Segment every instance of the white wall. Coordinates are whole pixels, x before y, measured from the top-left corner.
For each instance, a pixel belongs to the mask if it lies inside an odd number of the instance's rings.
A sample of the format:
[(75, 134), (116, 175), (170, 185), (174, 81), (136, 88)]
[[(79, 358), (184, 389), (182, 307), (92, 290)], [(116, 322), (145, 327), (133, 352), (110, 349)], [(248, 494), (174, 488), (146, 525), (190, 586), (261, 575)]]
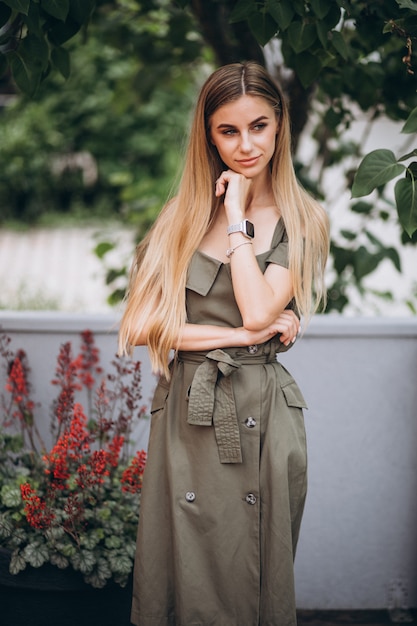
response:
[[(309, 448), (309, 491), (296, 562), (297, 594), (299, 608), (335, 609), (340, 608), (384, 608), (396, 602), (417, 607), (417, 338), (417, 318), (348, 318), (327, 316), (314, 319), (304, 337), (281, 359), (298, 381), (311, 409), (305, 413)], [(104, 362), (110, 362), (116, 350), (115, 316), (0, 312), (0, 328), (13, 338), (12, 347), (26, 349), (33, 371), (32, 379), (38, 398), (46, 408), (55, 393), (50, 384), (59, 347), (63, 341), (71, 340), (77, 345), (79, 331), (89, 328), (94, 331)], [(149, 401), (154, 384), (145, 350), (137, 349), (135, 356), (143, 363), (143, 394), (145, 402)], [(145, 420), (138, 432), (138, 447), (145, 446), (149, 423)], [(4, 384), (4, 371), (0, 375), (0, 386)]]

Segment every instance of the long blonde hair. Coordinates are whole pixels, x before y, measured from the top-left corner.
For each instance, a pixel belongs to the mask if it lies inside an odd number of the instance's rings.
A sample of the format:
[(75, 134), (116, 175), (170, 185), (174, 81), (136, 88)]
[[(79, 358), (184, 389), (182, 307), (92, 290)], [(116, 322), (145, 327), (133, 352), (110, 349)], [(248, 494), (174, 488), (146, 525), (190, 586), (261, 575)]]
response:
[(147, 343), (153, 369), (168, 374), (168, 363), (170, 351), (177, 342), (186, 321), (185, 295), (187, 272), (192, 256), (212, 223), (222, 201), (214, 196), (214, 183), (225, 167), (210, 139), (210, 124), (212, 116), (218, 108), (247, 94), (264, 98), (276, 111), (279, 127), (275, 152), (270, 164), (274, 197), (283, 219), (289, 239), (289, 268), (292, 276), (295, 302), (300, 314), (308, 319), (325, 298), (324, 271), (328, 253), (328, 220), (323, 208), (298, 184), (292, 163), (289, 112), (284, 98), (279, 88), (262, 66), (254, 62), (228, 64), (218, 69), (207, 79), (200, 92), (192, 124), (183, 172), (177, 196), (165, 205), (149, 232), (138, 246), (131, 272), (125, 311), (121, 323), (119, 337), (119, 353), (129, 353), (143, 330), (147, 328)]

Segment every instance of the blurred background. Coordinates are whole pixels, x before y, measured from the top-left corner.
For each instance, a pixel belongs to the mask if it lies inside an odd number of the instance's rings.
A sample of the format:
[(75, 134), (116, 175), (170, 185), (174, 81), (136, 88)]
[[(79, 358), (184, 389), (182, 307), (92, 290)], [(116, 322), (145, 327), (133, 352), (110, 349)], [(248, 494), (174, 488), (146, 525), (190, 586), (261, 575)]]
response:
[(413, 149), (414, 135), (400, 133), (406, 119), (417, 103), (414, 63), (415, 11), (394, 0), (371, 2), (290, 2), (216, 1), (125, 0), (51, 3), (25, 0), (19, 13), (15, 1), (0, 2), (0, 176), (0, 309), (41, 309), (80, 312), (108, 311), (120, 303), (126, 284), (126, 275), (136, 243), (143, 235), (175, 186), (196, 94), (205, 77), (219, 64), (251, 57), (265, 64), (283, 85), (290, 102), (294, 135), (294, 158), (300, 180), (325, 206), (332, 222), (332, 247), (328, 273), (329, 298), (327, 312), (350, 314), (414, 315), (417, 309), (416, 234), (399, 217), (392, 182), (382, 182), (370, 196), (352, 198), (353, 177), (363, 156), (375, 149), (391, 149), (397, 158)]

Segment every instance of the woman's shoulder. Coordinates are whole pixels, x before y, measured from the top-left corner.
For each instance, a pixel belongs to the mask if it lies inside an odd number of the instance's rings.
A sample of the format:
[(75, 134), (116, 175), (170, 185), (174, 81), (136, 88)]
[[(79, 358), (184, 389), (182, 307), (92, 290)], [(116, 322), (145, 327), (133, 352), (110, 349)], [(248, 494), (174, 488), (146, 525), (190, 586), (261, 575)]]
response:
[(271, 244), (271, 249), (276, 248), (279, 244), (283, 242), (288, 243), (288, 237), (284, 222), (282, 216), (280, 216), (275, 226), (273, 233)]

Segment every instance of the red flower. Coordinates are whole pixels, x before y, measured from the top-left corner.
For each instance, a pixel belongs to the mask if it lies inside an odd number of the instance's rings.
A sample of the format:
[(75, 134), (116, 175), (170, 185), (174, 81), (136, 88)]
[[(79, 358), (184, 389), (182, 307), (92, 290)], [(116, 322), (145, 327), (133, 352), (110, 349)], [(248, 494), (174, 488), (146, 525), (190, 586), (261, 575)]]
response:
[(82, 341), (81, 352), (76, 361), (76, 365), (78, 372), (78, 376), (84, 386), (88, 389), (93, 389), (95, 382), (94, 374), (102, 374), (102, 368), (98, 366), (100, 358), (99, 351), (94, 344), (94, 338), (93, 334), (89, 329), (81, 333)]
[(22, 499), (25, 504), (24, 510), (28, 523), (34, 528), (42, 530), (46, 530), (51, 526), (55, 516), (53, 512), (47, 507), (46, 502), (39, 497), (34, 489), (32, 489), (29, 483), (25, 483), (20, 486)]
[(141, 490), (143, 477), (147, 456), (146, 451), (142, 450), (136, 453), (130, 464), (124, 471), (121, 479), (122, 487), (122, 491), (132, 493), (136, 493)]
[(118, 466), (119, 457), (124, 443), (124, 437), (116, 435), (113, 439), (109, 444), (109, 460), (110, 464), (114, 467)]
[[(91, 436), (86, 427), (87, 419), (84, 413), (83, 408), (79, 403), (75, 403), (73, 411), (73, 416), (68, 429), (61, 435), (49, 454), (44, 456), (44, 460), (48, 463), (46, 473), (51, 474), (54, 480), (62, 483), (70, 477), (71, 474), (70, 463), (82, 461), (83, 455), (90, 452), (90, 442)], [(58, 488), (65, 488), (64, 484), (54, 486)]]
[(30, 391), (30, 387), (27, 378), (28, 373), (27, 358), (24, 351), (19, 350), (10, 366), (9, 376), (6, 383), (5, 388), (12, 395), (11, 402), (17, 407), (13, 415), (18, 418), (24, 423), (31, 417), (34, 406), (34, 402), (29, 399)]

